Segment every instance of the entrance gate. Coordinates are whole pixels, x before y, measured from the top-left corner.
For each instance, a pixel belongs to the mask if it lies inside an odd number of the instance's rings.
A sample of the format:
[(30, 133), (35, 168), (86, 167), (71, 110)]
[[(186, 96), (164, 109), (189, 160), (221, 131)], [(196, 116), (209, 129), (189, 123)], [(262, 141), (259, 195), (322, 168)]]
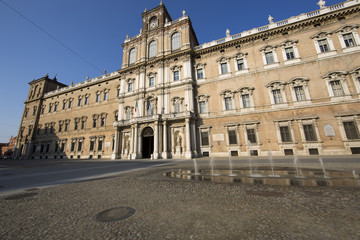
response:
[(154, 133), (152, 128), (151, 127), (147, 127), (143, 130), (142, 137), (142, 158), (150, 158), (153, 153), (154, 149)]

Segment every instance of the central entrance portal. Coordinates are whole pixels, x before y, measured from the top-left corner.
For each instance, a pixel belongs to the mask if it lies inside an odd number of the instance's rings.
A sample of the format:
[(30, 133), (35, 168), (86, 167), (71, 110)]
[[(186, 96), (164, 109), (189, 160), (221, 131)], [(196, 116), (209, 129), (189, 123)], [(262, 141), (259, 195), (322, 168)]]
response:
[(150, 158), (153, 153), (154, 149), (154, 133), (152, 128), (151, 127), (147, 127), (143, 130), (142, 137), (142, 158)]

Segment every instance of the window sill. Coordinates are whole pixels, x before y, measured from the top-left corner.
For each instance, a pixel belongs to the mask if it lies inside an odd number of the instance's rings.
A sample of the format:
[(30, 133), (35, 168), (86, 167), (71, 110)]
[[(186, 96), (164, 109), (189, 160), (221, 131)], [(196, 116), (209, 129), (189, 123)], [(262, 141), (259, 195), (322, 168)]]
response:
[(300, 101), (294, 101), (293, 104), (295, 106), (302, 106), (306, 105), (311, 104), (311, 100), (304, 100)]
[(221, 73), (219, 77), (222, 78), (227, 78), (231, 77), (231, 71), (230, 73), (222, 74)]
[(286, 103), (280, 103), (278, 104), (272, 104), (272, 108), (276, 109), (279, 108), (283, 108), (288, 107), (288, 104)]
[(318, 58), (324, 58), (336, 55), (338, 53), (336, 51), (332, 50), (327, 52), (322, 53), (318, 53)]
[(268, 64), (264, 66), (264, 69), (268, 69), (275, 68), (280, 66), (279, 62), (275, 62), (275, 63)]
[(343, 48), (343, 52), (346, 53), (350, 52), (359, 51), (360, 50), (360, 46), (353, 46), (355, 47), (351, 47)]
[(239, 70), (235, 72), (235, 75), (239, 75), (249, 73), (249, 69), (242, 69), (244, 70)]
[(345, 95), (343, 96), (331, 96), (331, 101), (334, 102), (340, 102), (350, 100), (353, 98), (349, 95)]
[(286, 65), (288, 65), (297, 63), (301, 62), (301, 59), (299, 58), (294, 58), (296, 59), (287, 60), (283, 63)]

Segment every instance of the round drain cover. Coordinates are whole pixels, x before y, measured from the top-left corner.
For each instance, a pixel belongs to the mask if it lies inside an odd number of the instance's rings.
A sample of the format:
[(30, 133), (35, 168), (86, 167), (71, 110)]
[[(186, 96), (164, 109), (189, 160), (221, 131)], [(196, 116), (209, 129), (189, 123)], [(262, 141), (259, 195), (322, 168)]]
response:
[(128, 207), (115, 207), (117, 208), (113, 208), (103, 211), (96, 215), (96, 220), (100, 221), (101, 222), (107, 222), (120, 221), (130, 217), (131, 216), (135, 213), (135, 209)]

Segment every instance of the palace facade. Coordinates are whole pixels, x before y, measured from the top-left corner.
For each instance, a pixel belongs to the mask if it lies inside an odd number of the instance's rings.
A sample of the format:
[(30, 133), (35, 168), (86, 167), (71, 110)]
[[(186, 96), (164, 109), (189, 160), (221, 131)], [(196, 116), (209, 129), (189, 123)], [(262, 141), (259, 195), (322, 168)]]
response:
[(157, 8), (142, 12), (143, 26), (139, 34), (131, 38), (127, 37), (123, 44), (123, 62), (120, 70), (68, 86), (47, 76), (31, 81), (19, 130), (14, 157), (30, 159), (61, 158), (82, 158), (127, 159), (150, 158), (154, 159), (235, 156), (267, 156), (269, 149), (275, 156), (294, 155), (347, 155), (360, 153), (360, 39), (359, 35), (360, 13), (360, 0), (352, 0), (327, 7), (324, 1), (319, 1), (320, 9), (277, 22), (269, 15), (269, 24), (233, 35), (227, 30), (225, 38), (200, 45), (189, 18), (185, 11), (179, 19), (173, 20), (162, 2)]

